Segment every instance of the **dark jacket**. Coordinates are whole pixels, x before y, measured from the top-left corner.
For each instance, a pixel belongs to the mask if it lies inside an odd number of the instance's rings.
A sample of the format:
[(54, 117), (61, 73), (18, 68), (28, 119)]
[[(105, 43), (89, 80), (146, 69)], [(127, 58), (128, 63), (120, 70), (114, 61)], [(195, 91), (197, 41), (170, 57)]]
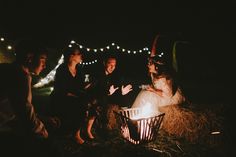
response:
[(25, 72), (20, 65), (14, 64), (11, 68), (10, 73), (11, 73), (9, 77), (9, 99), (11, 103), (13, 109), (16, 115), (17, 120), (20, 122), (21, 127), (25, 129), (30, 132), (40, 136), (40, 133), (45, 130), (45, 127), (41, 120), (37, 117), (32, 101), (31, 83), (32, 79), (31, 75)]
[[(121, 83), (122, 83), (120, 78), (122, 77), (117, 74), (118, 73), (113, 72), (112, 74), (106, 75), (104, 71), (100, 73), (99, 73), (94, 80), (95, 80), (94, 87), (94, 92), (98, 100), (101, 105), (112, 104), (118, 104), (121, 96)], [(109, 90), (111, 85), (114, 85), (114, 88), (118, 87), (120, 88), (111, 95), (109, 95)]]
[(85, 92), (84, 87), (83, 72), (79, 68), (78, 71), (75, 77), (72, 76), (69, 70), (67, 65), (63, 63), (63, 64), (60, 65), (57, 70), (56, 73), (54, 85), (54, 94), (58, 96), (65, 96), (68, 94), (66, 93), (71, 93), (75, 95), (79, 96)]

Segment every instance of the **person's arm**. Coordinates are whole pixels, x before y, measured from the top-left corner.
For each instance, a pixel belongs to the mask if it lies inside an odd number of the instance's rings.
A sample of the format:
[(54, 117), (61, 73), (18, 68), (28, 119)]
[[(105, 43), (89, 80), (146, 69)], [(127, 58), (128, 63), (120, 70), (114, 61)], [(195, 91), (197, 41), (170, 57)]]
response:
[(68, 87), (67, 82), (68, 78), (67, 80), (66, 70), (64, 66), (65, 65), (61, 65), (57, 70), (56, 72), (54, 85), (54, 89), (55, 93), (60, 94), (58, 95), (62, 95), (64, 96), (68, 94)]
[(46, 138), (48, 137), (48, 133), (43, 123), (37, 116), (35, 112), (34, 106), (32, 105), (32, 101), (31, 82), (31, 76), (27, 76), (23, 79), (20, 79), (22, 80), (18, 83), (21, 83), (21, 88), (18, 88), (17, 94), (19, 92), (18, 101), (19, 104), (17, 104), (21, 113), (20, 117), (27, 127), (32, 130), (35, 135), (42, 138)]
[[(172, 91), (172, 86), (171, 82), (168, 82), (171, 80), (168, 80), (164, 77), (160, 78), (157, 79), (159, 80), (154, 80), (154, 86), (150, 86), (145, 89), (152, 92), (153, 92), (158, 95), (162, 97), (171, 97), (173, 96)], [(157, 87), (154, 87), (155, 86)]]
[(156, 89), (152, 86), (149, 86), (145, 87), (145, 90), (152, 92), (162, 97), (163, 95), (163, 91), (160, 89)]

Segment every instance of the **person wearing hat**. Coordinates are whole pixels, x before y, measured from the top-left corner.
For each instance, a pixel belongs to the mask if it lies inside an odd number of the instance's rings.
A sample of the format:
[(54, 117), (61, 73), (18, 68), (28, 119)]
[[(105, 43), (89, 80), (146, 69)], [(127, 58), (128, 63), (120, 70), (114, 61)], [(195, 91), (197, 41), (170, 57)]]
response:
[(173, 135), (178, 138), (183, 138), (190, 142), (194, 143), (198, 142), (200, 138), (204, 138), (208, 136), (209, 132), (212, 132), (212, 128), (216, 128), (220, 126), (219, 121), (216, 117), (215, 113), (208, 110), (199, 112), (194, 111), (192, 107), (191, 101), (189, 101), (187, 97), (185, 97), (182, 91), (180, 86), (176, 82), (176, 78), (175, 76), (176, 72), (173, 67), (168, 65), (166, 61), (162, 55), (156, 53), (156, 40), (155, 40), (151, 55), (148, 59), (148, 63), (147, 67), (152, 81), (152, 84), (148, 86), (139, 93), (132, 107), (138, 107), (142, 108), (148, 106), (151, 110), (156, 112), (157, 114), (161, 113), (165, 113), (165, 118), (164, 118), (161, 126), (164, 131), (170, 135)]
[[(84, 75), (81, 66), (82, 59), (83, 55), (81, 49), (75, 44), (67, 48), (64, 52), (64, 62), (58, 68), (56, 72), (54, 84), (54, 90), (51, 95), (52, 105), (52, 109), (55, 115), (61, 119), (62, 123), (62, 129), (64, 130), (73, 131), (75, 139), (78, 144), (82, 144), (85, 142), (81, 135), (81, 129), (85, 122), (87, 107), (89, 99), (86, 91), (89, 87), (89, 85), (85, 86), (84, 81)], [(92, 139), (94, 138), (91, 132), (91, 130), (95, 117), (90, 117), (88, 122), (87, 133), (89, 138)]]
[(157, 54), (156, 49), (156, 43), (159, 36), (158, 35), (154, 41), (152, 51), (150, 56), (148, 59), (148, 66), (147, 64), (148, 69), (152, 82), (152, 84), (148, 86), (143, 90), (139, 93), (132, 107), (142, 107), (146, 104), (152, 104), (153, 111), (154, 110), (158, 112), (159, 111), (159, 107), (171, 105), (175, 104), (179, 104), (185, 101), (185, 99), (179, 87), (177, 86), (175, 78), (175, 72), (167, 63), (163, 55)]

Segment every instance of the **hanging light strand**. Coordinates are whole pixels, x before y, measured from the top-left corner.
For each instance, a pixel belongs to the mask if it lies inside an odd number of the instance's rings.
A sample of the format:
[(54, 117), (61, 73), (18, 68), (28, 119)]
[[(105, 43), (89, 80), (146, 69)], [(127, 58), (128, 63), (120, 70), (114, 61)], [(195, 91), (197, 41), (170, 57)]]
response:
[(47, 76), (42, 79), (37, 83), (32, 86), (35, 88), (41, 87), (49, 83), (54, 80), (57, 68), (64, 62), (64, 56), (62, 55), (58, 62), (58, 63), (55, 68), (46, 75)]
[(69, 47), (72, 47), (72, 44), (76, 44), (77, 45), (82, 49), (86, 50), (88, 52), (103, 52), (107, 51), (111, 49), (114, 49), (119, 51), (123, 53), (134, 54), (146, 53), (150, 54), (151, 53), (149, 49), (149, 48), (146, 47), (141, 49), (135, 50), (131, 50), (123, 48), (117, 44), (113, 42), (110, 44), (104, 47), (98, 48), (90, 48), (77, 43), (73, 40), (72, 40), (69, 45)]

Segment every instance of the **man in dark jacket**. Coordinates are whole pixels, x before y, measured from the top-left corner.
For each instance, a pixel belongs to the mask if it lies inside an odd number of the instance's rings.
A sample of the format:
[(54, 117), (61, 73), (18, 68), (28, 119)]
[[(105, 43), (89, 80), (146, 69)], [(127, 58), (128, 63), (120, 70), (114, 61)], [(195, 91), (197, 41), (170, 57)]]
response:
[(117, 63), (117, 59), (113, 56), (109, 56), (109, 57), (105, 59), (103, 63), (104, 67), (102, 71), (98, 76), (96, 80), (97, 81), (95, 86), (96, 90), (95, 94), (97, 95), (98, 103), (100, 111), (99, 114), (100, 126), (103, 133), (106, 137), (106, 131), (103, 131), (107, 129), (108, 119), (107, 114), (111, 104), (119, 105), (123, 96), (127, 94), (131, 91), (132, 91), (132, 84), (124, 85), (123, 86), (123, 82), (121, 80), (121, 76), (116, 73), (115, 72), (116, 67)]
[[(23, 41), (17, 45), (16, 50), (16, 61), (10, 65), (10, 68), (7, 68), (5, 75), (8, 75), (8, 80), (6, 80), (8, 83), (8, 98), (14, 112), (16, 116), (16, 120), (17, 124), (15, 130), (19, 135), (22, 139), (26, 145), (22, 143), (21, 144), (24, 148), (24, 153), (32, 153), (35, 155), (40, 155), (36, 153), (42, 152), (38, 149), (45, 144), (46, 139), (49, 137), (48, 130), (45, 123), (39, 118), (32, 103), (32, 94), (31, 87), (32, 75), (39, 75), (42, 70), (46, 68), (46, 60), (47, 56), (46, 54), (47, 50), (34, 42), (28, 41)], [(51, 122), (55, 124), (55, 118), (48, 118), (46, 122)], [(38, 144), (43, 142), (44, 144)]]

